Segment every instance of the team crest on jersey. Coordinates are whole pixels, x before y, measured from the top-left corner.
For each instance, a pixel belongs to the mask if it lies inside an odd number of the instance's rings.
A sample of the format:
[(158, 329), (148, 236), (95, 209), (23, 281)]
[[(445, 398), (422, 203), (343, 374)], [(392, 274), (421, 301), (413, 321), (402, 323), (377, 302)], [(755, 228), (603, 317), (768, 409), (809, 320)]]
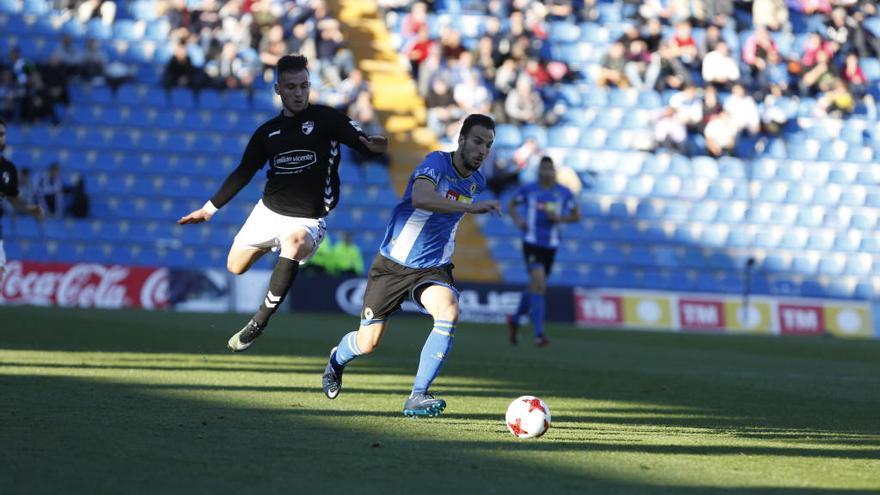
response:
[(477, 184), (475, 183), (471, 183), (469, 187), (470, 192), (472, 195), (475, 194), (477, 188)]
[(306, 135), (310, 135), (314, 129), (315, 125), (314, 121), (307, 121), (302, 124), (302, 132)]
[(365, 320), (370, 320), (372, 319), (374, 315), (373, 311), (370, 307), (366, 307), (364, 310), (364, 315), (363, 315)]
[(5, 184), (7, 184), (11, 181), (9, 172), (4, 171), (2, 177), (3, 183)]

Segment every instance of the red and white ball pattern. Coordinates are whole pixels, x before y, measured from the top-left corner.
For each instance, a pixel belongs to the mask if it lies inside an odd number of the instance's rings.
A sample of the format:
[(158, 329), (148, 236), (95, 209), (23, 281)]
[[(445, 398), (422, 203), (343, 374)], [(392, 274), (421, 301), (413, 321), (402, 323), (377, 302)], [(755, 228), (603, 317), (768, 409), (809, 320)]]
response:
[(547, 405), (539, 398), (527, 395), (515, 399), (509, 406), (506, 413), (506, 422), (508, 430), (517, 438), (536, 438), (541, 436), (549, 429), (551, 422), (551, 414)]

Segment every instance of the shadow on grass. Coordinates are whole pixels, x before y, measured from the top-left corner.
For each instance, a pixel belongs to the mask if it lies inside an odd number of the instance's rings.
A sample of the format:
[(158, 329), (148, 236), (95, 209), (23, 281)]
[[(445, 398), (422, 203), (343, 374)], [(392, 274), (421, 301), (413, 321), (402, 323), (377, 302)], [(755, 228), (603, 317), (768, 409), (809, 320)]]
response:
[[(100, 382), (60, 377), (11, 376), (0, 376), (0, 389), (5, 397), (17, 396), (6, 406), (0, 451), (4, 460), (0, 472), (10, 493), (64, 492), (72, 494), (119, 490), (131, 493), (190, 493), (210, 490), (215, 493), (282, 491), (300, 493), (314, 491), (327, 492), (328, 480), (332, 480), (332, 492), (387, 493), (415, 484), (442, 485), (445, 491), (473, 493), (524, 493), (536, 490), (546, 493), (723, 494), (755, 495), (760, 494), (864, 493), (857, 490), (756, 487), (659, 486), (621, 478), (585, 464), (577, 469), (551, 463), (526, 466), (514, 450), (530, 456), (545, 453), (573, 454), (579, 457), (602, 452), (684, 455), (766, 455), (875, 459), (877, 454), (830, 449), (665, 446), (572, 440), (554, 442), (476, 441), (422, 439), (397, 433), (394, 425), (416, 421), (418, 426), (475, 420), (472, 415), (451, 415), (435, 420), (418, 421), (379, 411), (332, 411), (297, 407), (270, 409), (233, 407), (224, 403), (184, 399), (156, 393), (156, 387)], [(375, 423), (361, 419), (365, 427), (338, 418), (367, 416), (388, 420), (380, 430), (368, 431)]]

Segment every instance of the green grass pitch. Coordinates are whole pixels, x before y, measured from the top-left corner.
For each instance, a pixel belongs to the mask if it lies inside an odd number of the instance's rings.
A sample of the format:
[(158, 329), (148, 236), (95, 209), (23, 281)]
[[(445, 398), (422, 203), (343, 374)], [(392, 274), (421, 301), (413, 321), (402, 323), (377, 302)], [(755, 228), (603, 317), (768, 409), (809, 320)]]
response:
[[(247, 316), (0, 307), (0, 492), (6, 494), (183, 493), (404, 493), (753, 494), (880, 493), (880, 342), (842, 341), (825, 338), (781, 338), (579, 330), (551, 324), (549, 348), (509, 347), (502, 325), (460, 324), (451, 356), (433, 389), (449, 403), (443, 417), (427, 419), (405, 418), (400, 414), (430, 322), (427, 317), (394, 318), (378, 352), (349, 366), (340, 398), (331, 402), (322, 395), (319, 382), (328, 350), (357, 323), (352, 316), (303, 314), (278, 316), (261, 339), (245, 354), (226, 352), (225, 340), (247, 320)], [(517, 440), (507, 432), (502, 418), (510, 400), (525, 393), (543, 397), (553, 412), (553, 426), (541, 440)]]

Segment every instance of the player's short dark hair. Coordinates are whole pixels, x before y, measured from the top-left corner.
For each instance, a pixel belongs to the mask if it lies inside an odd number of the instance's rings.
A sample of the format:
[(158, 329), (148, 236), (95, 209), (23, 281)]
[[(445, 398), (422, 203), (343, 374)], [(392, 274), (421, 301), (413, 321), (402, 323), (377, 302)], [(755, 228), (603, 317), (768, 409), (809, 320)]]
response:
[(551, 156), (545, 155), (541, 157), (541, 159), (539, 161), (539, 165), (544, 164), (542, 163), (548, 162), (552, 165), (554, 165), (554, 161)]
[(477, 126), (483, 127), (494, 132), (495, 130), (495, 121), (489, 116), (481, 114), (470, 114), (465, 118), (460, 131), (460, 136), (467, 136), (469, 133), (471, 128)]
[(278, 61), (276, 71), (277, 69), (277, 76), (284, 72), (291, 71), (297, 71), (304, 70), (308, 71), (308, 59), (304, 55), (298, 54), (289, 54), (281, 57)]

